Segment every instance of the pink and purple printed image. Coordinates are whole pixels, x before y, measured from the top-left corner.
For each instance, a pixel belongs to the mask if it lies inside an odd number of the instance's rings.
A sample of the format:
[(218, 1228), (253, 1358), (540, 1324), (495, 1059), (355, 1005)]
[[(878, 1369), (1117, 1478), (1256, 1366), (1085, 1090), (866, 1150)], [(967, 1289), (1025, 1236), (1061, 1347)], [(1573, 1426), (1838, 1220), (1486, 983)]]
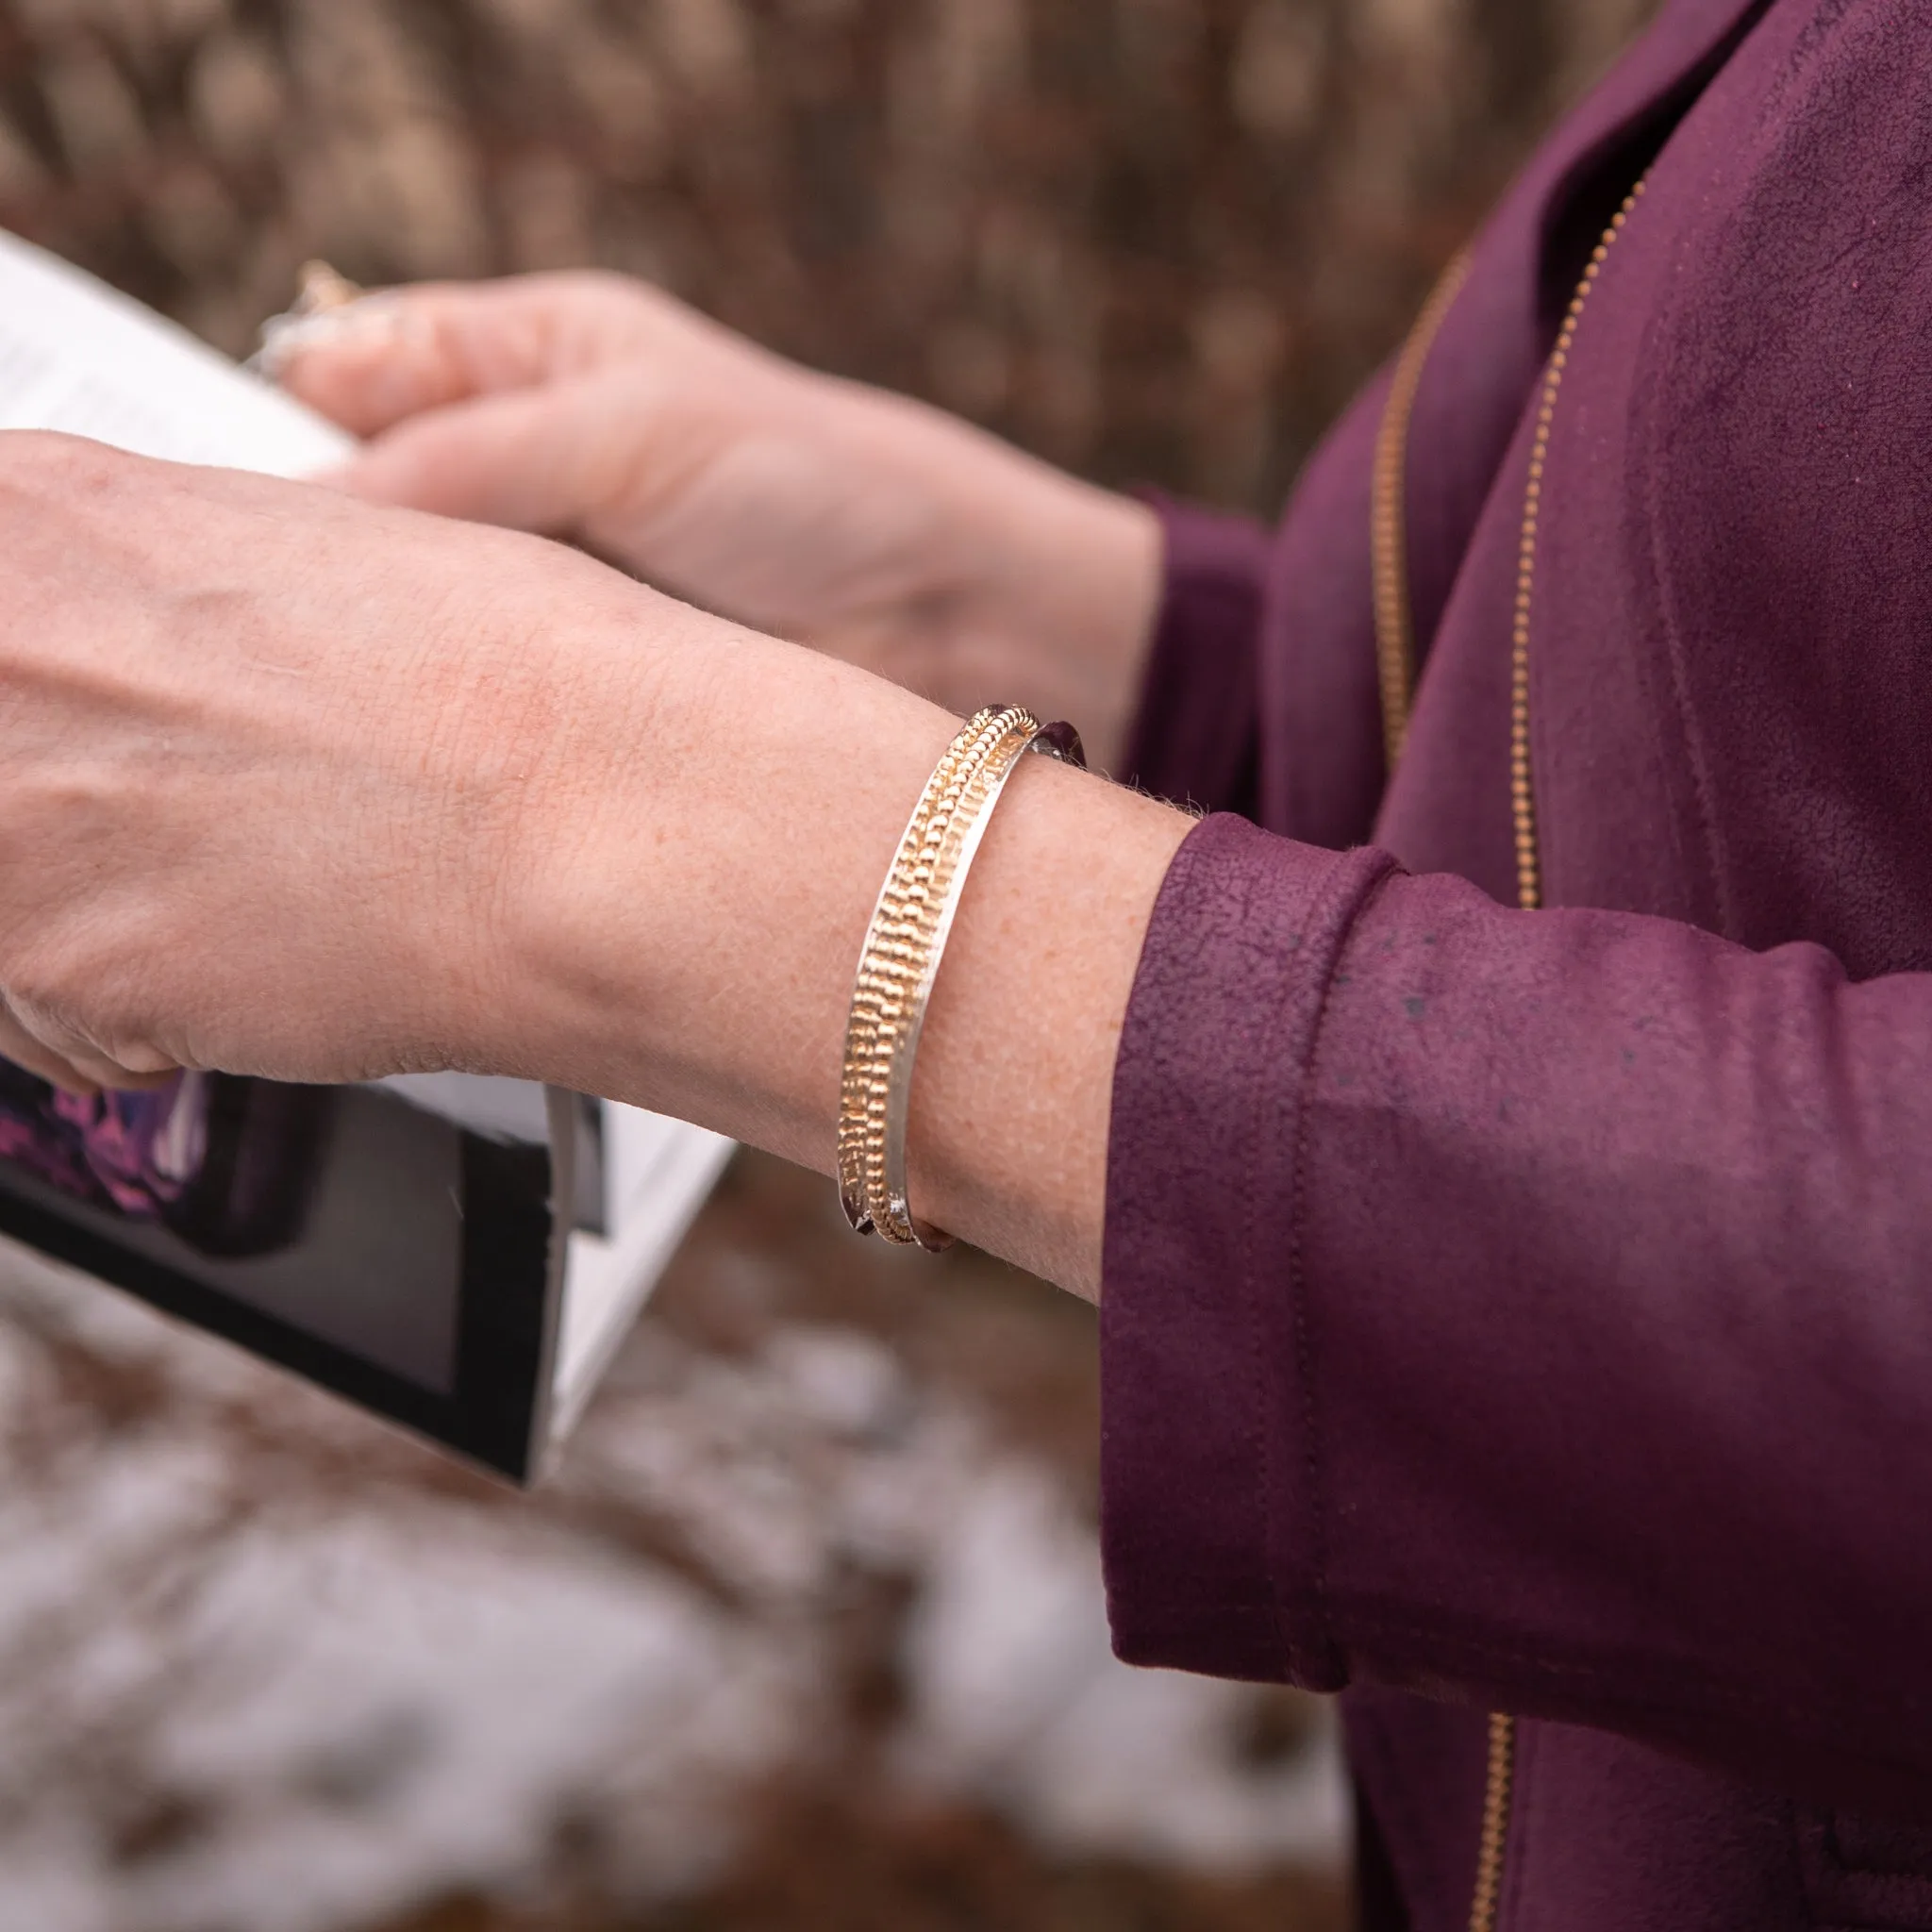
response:
[(0, 1062), (0, 1158), (14, 1163), (73, 1197), (142, 1220), (161, 1219), (199, 1174), (207, 1153), (208, 1075), (185, 1073), (159, 1089), (81, 1096), (66, 1093), (11, 1065)]

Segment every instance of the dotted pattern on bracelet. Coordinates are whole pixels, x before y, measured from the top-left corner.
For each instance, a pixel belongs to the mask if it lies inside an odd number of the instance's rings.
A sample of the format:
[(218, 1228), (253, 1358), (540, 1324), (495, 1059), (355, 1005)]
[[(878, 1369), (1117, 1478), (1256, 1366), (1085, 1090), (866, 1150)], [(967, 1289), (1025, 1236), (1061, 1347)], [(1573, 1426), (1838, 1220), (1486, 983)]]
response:
[(966, 831), (985, 808), (992, 775), (1008, 768), (1040, 727), (1021, 707), (981, 710), (958, 734), (934, 771), (903, 836), (874, 914), (856, 974), (841, 1078), (838, 1160), (841, 1198), (853, 1226), (906, 1245), (918, 1239), (908, 1214), (889, 1199), (886, 1179), (887, 1122), (892, 1066), (914, 1017), (915, 998), (931, 955)]
[(911, 1020), (912, 999), (935, 938), (958, 848), (948, 834), (979, 789), (975, 782), (987, 760), (1024, 715), (1012, 708), (981, 712), (956, 737), (919, 802), (882, 891), (856, 980), (841, 1097), (841, 1192), (856, 1224), (892, 1239), (910, 1239), (910, 1228), (896, 1226), (884, 1188), (885, 1136), (892, 1061)]
[[(1029, 713), (1019, 711), (1014, 727), (996, 741), (965, 777), (958, 808), (941, 829), (934, 827), (939, 845), (928, 890), (939, 915), (915, 975), (905, 1022), (883, 1063), (888, 1096), (877, 1141), (868, 1145), (867, 1183), (886, 1210), (874, 1223), (884, 1237), (896, 1243), (945, 1247), (952, 1238), (916, 1226), (906, 1195), (904, 1136), (917, 1036), (940, 964), (947, 906), (956, 908), (965, 882), (966, 850), (983, 824), (1012, 769), (1034, 743), (1040, 725)], [(900, 1148), (896, 1183), (891, 1155), (895, 1111)]]
[(921, 797), (896, 851), (862, 948), (849, 1019), (841, 1087), (839, 1161), (841, 1198), (854, 1225), (868, 1230), (876, 1225), (877, 1198), (867, 1186), (872, 1116), (884, 1106), (891, 1048), (913, 978), (892, 968), (893, 953), (916, 942), (924, 920), (937, 918), (937, 903), (930, 898), (934, 831), (957, 807), (959, 782), (972, 758), (995, 738), (995, 712), (982, 710), (952, 741)]

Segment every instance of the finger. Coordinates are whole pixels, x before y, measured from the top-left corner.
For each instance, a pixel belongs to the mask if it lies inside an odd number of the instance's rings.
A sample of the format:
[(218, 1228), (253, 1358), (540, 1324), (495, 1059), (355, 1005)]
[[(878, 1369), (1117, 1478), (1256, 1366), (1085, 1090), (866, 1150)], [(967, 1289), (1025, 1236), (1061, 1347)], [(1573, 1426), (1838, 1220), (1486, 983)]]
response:
[(583, 275), (524, 276), (490, 283), (429, 285), (379, 293), (294, 325), (279, 337), (270, 358), (272, 370), (291, 393), (358, 436), (373, 436), (411, 416), (474, 397), (527, 389), (591, 365), (607, 353), (632, 306), (644, 312), (650, 299), (615, 277)]
[(641, 439), (633, 420), (616, 436), (611, 407), (576, 389), (495, 395), (431, 411), (389, 431), (327, 477), (328, 483), (368, 500), (398, 504), (450, 517), (552, 535), (573, 532), (590, 506), (609, 501), (616, 486), (613, 469)]
[(0, 1005), (0, 1055), (73, 1091), (89, 1092), (106, 1089), (137, 1090), (160, 1086), (181, 1070), (169, 1057), (145, 1047), (125, 1050), (122, 1058), (110, 1056), (72, 1026), (9, 993)]
[(90, 1098), (100, 1091), (100, 1084), (84, 1075), (69, 1062), (44, 1046), (27, 1031), (5, 1009), (0, 1008), (0, 1057), (71, 1093)]

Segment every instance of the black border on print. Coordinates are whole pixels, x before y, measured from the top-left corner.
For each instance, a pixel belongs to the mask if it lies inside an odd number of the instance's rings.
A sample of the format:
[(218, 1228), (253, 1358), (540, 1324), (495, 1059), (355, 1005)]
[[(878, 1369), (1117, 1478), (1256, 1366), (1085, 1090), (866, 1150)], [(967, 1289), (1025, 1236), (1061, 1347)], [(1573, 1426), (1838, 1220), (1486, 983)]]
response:
[(550, 1159), (545, 1147), (498, 1143), (462, 1130), (459, 1147), (463, 1217), (455, 1389), (446, 1394), (432, 1391), (192, 1277), (175, 1267), (125, 1248), (97, 1225), (87, 1224), (53, 1205), (0, 1184), (0, 1233), (115, 1286), (169, 1314), (225, 1339), (519, 1484), (528, 1481), (537, 1461), (533, 1438), (543, 1362), (550, 1232)]

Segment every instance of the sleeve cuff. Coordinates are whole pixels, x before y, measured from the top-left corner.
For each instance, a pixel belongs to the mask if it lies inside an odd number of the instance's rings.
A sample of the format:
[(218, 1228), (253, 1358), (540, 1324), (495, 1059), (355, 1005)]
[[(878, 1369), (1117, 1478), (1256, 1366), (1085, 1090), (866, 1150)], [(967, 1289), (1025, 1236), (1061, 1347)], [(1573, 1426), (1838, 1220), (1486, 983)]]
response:
[(1253, 814), (1256, 787), (1257, 639), (1270, 540), (1261, 526), (1242, 518), (1212, 513), (1149, 496), (1163, 527), (1166, 563), (1161, 604), (1129, 747), (1126, 774), (1141, 790), (1184, 805)]
[(1226, 816), (1208, 819), (1185, 841), (1157, 902), (1124, 1029), (1114, 1080), (1102, 1308), (1104, 1557), (1115, 1649), (1125, 1661), (1336, 1690), (1344, 1676), (1323, 1607), (1320, 1456), (1300, 1368), (1310, 1353), (1296, 1242), (1274, 1241), (1257, 1204), (1291, 1201), (1298, 1183), (1304, 1090), (1330, 980), (1353, 924), (1393, 863), (1372, 849), (1334, 854), (1290, 842)]

